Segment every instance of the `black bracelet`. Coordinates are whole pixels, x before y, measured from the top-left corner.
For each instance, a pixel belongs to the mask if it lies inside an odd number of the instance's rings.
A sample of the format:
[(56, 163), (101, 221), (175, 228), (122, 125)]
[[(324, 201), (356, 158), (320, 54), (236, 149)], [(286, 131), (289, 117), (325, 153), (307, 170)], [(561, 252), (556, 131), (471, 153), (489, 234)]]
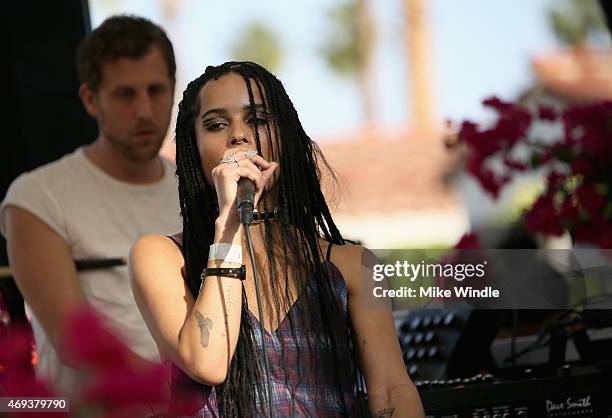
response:
[(230, 268), (204, 268), (200, 277), (203, 281), (207, 276), (220, 276), (236, 278), (241, 280), (245, 280), (246, 276), (246, 272), (245, 265), (240, 266), (242, 267)]

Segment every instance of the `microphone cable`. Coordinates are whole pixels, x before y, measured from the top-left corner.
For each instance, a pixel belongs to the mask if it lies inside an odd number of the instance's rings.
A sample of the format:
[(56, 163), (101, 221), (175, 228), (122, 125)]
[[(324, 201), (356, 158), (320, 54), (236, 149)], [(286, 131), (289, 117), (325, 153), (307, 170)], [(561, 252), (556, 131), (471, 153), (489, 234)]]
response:
[(268, 353), (266, 345), (266, 337), (264, 325), (264, 320), (261, 295), (260, 296), (259, 279), (255, 259), (250, 230), (250, 222), (241, 218), (241, 222), (243, 225), (245, 230), (248, 249), (250, 259), (253, 273), (256, 296), (258, 306), (259, 324), (260, 332), (262, 340), (262, 346), (264, 361), (264, 369), (267, 387), (268, 414), (270, 418), (274, 417), (272, 406), (272, 392)]

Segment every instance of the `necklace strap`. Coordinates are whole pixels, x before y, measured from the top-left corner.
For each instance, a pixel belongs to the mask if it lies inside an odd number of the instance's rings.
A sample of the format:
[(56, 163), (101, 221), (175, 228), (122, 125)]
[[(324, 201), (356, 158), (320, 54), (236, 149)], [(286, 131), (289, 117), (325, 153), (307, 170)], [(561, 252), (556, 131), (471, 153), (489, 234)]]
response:
[(272, 211), (266, 211), (262, 213), (260, 212), (256, 209), (253, 210), (253, 219), (252, 224), (258, 224), (263, 223), (266, 219), (269, 220), (274, 220), (278, 218), (278, 208), (274, 208), (274, 210)]

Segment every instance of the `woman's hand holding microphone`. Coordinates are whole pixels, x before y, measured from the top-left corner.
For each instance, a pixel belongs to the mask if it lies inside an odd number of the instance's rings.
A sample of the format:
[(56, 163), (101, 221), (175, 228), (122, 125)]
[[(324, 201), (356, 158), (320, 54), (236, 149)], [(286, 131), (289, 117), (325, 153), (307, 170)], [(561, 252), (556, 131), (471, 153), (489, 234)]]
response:
[(231, 242), (239, 245), (241, 240), (240, 223), (236, 198), (238, 187), (238, 181), (242, 178), (247, 178), (255, 182), (255, 208), (266, 185), (272, 177), (275, 170), (279, 164), (275, 162), (268, 162), (253, 150), (242, 151), (228, 150), (221, 160), (220, 164), (213, 168), (212, 175), (217, 195), (219, 215), (216, 221), (216, 232), (214, 242), (228, 242), (228, 234), (234, 235)]

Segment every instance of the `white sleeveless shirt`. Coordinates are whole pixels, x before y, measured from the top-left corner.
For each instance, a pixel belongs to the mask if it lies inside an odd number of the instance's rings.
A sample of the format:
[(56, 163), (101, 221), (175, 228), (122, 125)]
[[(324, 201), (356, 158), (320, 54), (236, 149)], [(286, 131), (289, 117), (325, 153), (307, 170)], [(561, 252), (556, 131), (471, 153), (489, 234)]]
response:
[[(137, 185), (120, 181), (100, 169), (87, 158), (82, 147), (60, 159), (21, 175), (12, 183), (0, 207), (0, 232), (5, 236), (4, 210), (7, 205), (13, 205), (29, 211), (65, 239), (71, 250), (74, 259), (100, 259), (122, 257), (127, 258), (131, 245), (143, 234), (158, 234), (171, 235), (182, 229), (177, 184), (174, 174), (175, 166), (163, 158), (164, 174), (161, 180), (153, 184)], [(134, 301), (126, 266), (115, 267), (79, 272), (78, 277), (84, 293), (89, 303), (107, 319), (110, 327), (133, 351), (143, 357), (155, 361), (159, 359), (157, 348)], [(37, 375), (51, 382), (60, 392), (71, 393), (77, 383), (77, 376), (73, 369), (63, 366), (59, 361), (37, 318), (32, 315), (31, 320), (37, 347)]]

